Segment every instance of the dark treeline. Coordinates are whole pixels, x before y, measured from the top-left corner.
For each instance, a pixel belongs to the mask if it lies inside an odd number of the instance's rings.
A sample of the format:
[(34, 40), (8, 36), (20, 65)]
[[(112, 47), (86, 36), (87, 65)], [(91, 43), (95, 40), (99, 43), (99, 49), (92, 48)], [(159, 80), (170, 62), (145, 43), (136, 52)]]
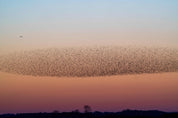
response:
[(10, 114), (6, 114), (0, 115), (0, 118), (178, 118), (178, 112), (165, 112), (154, 110), (147, 111), (135, 110), (125, 110), (121, 112), (101, 112), (97, 111), (93, 112), (89, 112), (81, 113), (76, 111), (70, 112), (65, 112), (57, 113), (59, 112), (45, 113), (26, 113)]

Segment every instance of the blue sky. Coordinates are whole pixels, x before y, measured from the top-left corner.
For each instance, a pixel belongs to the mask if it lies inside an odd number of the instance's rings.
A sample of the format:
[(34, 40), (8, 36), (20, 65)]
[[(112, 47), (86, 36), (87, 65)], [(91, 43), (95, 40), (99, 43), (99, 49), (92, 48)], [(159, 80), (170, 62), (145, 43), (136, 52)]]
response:
[[(0, 0), (0, 45), (1, 49), (24, 47), (28, 45), (36, 47), (42, 46), (43, 47), (47, 46), (60, 45), (65, 45), (69, 44), (74, 45), (95, 42), (92, 44), (102, 43), (106, 42), (115, 43), (131, 42), (135, 43), (140, 42), (150, 42), (150, 44), (161, 42), (165, 44), (175, 45), (178, 41), (177, 42), (178, 36), (177, 37), (178, 29), (178, 0)], [(23, 41), (19, 42), (18, 38), (19, 35), (23, 35), (24, 37)]]

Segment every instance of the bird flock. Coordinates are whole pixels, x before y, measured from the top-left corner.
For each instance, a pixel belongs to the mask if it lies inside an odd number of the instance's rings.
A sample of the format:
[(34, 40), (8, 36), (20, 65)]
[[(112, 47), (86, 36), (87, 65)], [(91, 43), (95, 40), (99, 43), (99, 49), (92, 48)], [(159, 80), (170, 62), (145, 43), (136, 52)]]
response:
[(149, 73), (170, 72), (174, 72), (178, 71), (178, 49), (163, 48), (139, 47), (122, 47), (106, 46), (104, 47), (91, 47), (69, 48), (59, 48), (39, 49), (28, 51), (15, 52), (10, 54), (0, 56), (0, 71), (19, 74), (25, 75), (42, 76), (58, 76), (60, 77), (65, 76), (71, 77), (94, 76), (104, 76), (124, 74), (134, 74)]

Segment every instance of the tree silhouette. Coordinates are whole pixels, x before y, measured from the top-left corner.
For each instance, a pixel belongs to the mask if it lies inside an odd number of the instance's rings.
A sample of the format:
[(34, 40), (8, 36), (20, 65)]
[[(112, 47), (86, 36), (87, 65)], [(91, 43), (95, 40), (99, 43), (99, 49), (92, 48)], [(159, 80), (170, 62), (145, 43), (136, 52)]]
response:
[(55, 113), (56, 114), (60, 112), (57, 110), (55, 110), (51, 113)]
[(79, 113), (81, 112), (77, 109), (76, 109), (73, 111), (71, 111), (75, 113)]
[(84, 111), (85, 113), (89, 113), (93, 111), (92, 110), (90, 106), (88, 105), (84, 105)]

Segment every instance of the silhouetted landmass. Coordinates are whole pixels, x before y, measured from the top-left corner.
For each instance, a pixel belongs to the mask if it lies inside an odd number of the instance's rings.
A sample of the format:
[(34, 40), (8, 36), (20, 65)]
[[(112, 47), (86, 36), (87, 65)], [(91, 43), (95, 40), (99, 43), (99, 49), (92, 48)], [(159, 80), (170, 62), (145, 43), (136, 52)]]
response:
[(43, 76), (73, 76), (71, 77), (78, 76), (100, 76), (111, 75), (141, 73), (146, 73), (169, 72), (174, 72), (178, 71), (178, 49), (163, 48), (129, 47), (89, 47), (85, 48), (69, 48), (59, 49), (57, 48), (36, 50), (28, 51), (24, 51), (10, 54), (0, 57), (0, 71), (20, 74), (24, 75)]
[(178, 112), (165, 112), (154, 110), (147, 111), (135, 110), (125, 110), (121, 112), (100, 112), (98, 111), (86, 113), (74, 112), (69, 112), (55, 113), (57, 112), (49, 113), (26, 113), (10, 114), (6, 114), (0, 115), (0, 118), (178, 118)]

